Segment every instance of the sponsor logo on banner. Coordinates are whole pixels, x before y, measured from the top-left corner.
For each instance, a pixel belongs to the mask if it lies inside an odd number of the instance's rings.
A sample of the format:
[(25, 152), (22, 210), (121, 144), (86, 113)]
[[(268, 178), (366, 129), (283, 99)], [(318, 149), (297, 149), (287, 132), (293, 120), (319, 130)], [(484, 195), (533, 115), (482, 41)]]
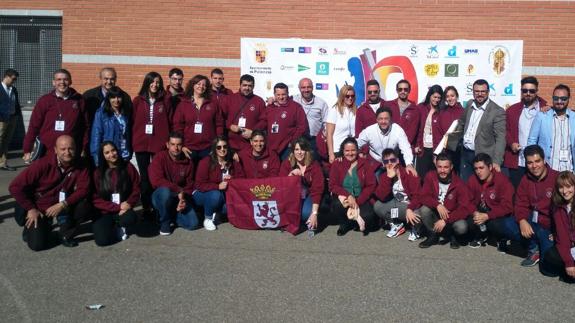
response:
[(329, 84), (327, 83), (316, 83), (315, 88), (317, 90), (329, 90)]
[(261, 228), (275, 228), (279, 226), (281, 220), (276, 200), (269, 200), (275, 191), (275, 187), (267, 185), (261, 185), (253, 187), (249, 189), (258, 200), (252, 201), (254, 221)]
[(316, 65), (316, 74), (319, 75), (329, 75), (329, 62), (317, 62)]
[(411, 45), (409, 51), (409, 57), (417, 57), (418, 51), (418, 47), (415, 45)]
[(298, 49), (298, 53), (305, 54), (310, 54), (312, 52), (312, 48), (310, 47), (299, 47)]
[(294, 48), (281, 48), (281, 52), (289, 53), (293, 53), (294, 52)]
[(447, 57), (450, 58), (455, 58), (459, 57), (457, 55), (457, 46), (453, 46), (449, 49), (448, 49), (447, 53)]
[(266, 61), (267, 51), (265, 44), (256, 44), (255, 55), (255, 61), (258, 63), (263, 63)]
[(346, 51), (342, 50), (337, 49), (339, 48), (334, 48), (333, 51), (333, 55), (345, 55), (347, 54)]
[(467, 82), (466, 85), (466, 93), (468, 96), (472, 96), (473, 94), (473, 83), (471, 82)]
[(464, 49), (464, 54), (469, 55), (477, 55), (479, 54), (479, 50), (476, 48), (468, 48)]
[(319, 55), (322, 56), (326, 56), (328, 53), (326, 49), (322, 47), (318, 48)]
[(474, 65), (473, 64), (469, 64), (467, 67), (466, 72), (466, 76), (475, 76), (476, 72), (476, 69)]
[(424, 67), (425, 72), (427, 76), (432, 77), (438, 76), (437, 75), (439, 71), (439, 64), (435, 63), (431, 63), (433, 64), (426, 64)]
[(250, 71), (250, 74), (272, 74), (272, 68), (270, 67), (257, 67), (251, 66), (249, 67)]
[(438, 48), (437, 50), (438, 45), (434, 45), (429, 47), (428, 46), (427, 53), (427, 58), (429, 59), (433, 58), (437, 58), (439, 57)]
[(444, 72), (445, 77), (458, 77), (459, 75), (458, 64), (445, 64), (445, 74)]
[(334, 66), (333, 71), (338, 72), (342, 72), (348, 70), (344, 67), (335, 67)]
[(514, 84), (510, 83), (504, 88), (503, 92), (503, 96), (513, 96), (515, 95), (513, 89), (513, 85)]
[(296, 67), (287, 65), (281, 65), (280, 68), (280, 70), (285, 71), (283, 70), (287, 71), (292, 70)]
[(495, 87), (495, 83), (489, 83), (489, 92), (490, 90), (489, 96), (492, 97), (496, 96), (497, 92)]
[(302, 72), (303, 71), (308, 70), (311, 68), (303, 65), (298, 64), (298, 72)]
[(489, 63), (495, 76), (502, 76), (507, 70), (510, 63), (510, 54), (507, 48), (503, 46), (496, 46), (490, 51), (489, 58)]

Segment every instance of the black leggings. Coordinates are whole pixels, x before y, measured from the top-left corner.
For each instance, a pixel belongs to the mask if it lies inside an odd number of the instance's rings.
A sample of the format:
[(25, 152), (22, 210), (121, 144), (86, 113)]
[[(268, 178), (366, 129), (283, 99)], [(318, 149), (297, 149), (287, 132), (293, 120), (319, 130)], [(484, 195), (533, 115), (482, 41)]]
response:
[(115, 230), (118, 226), (127, 228), (135, 224), (137, 220), (137, 216), (133, 209), (130, 209), (120, 216), (117, 214), (99, 214), (94, 220), (92, 226), (96, 245), (101, 246), (105, 246), (110, 245), (118, 241)]
[(565, 264), (560, 255), (558, 251), (556, 246), (552, 246), (545, 254), (540, 265), (541, 272), (545, 275), (551, 276), (560, 275), (564, 281), (571, 284), (575, 283), (575, 278), (568, 276), (565, 270)]
[(153, 192), (153, 189), (149, 179), (148, 168), (154, 155), (153, 153), (147, 152), (135, 152), (139, 172), (140, 174), (140, 185), (142, 206), (144, 210), (149, 210), (152, 206), (151, 196)]
[[(338, 221), (342, 225), (355, 226), (357, 222), (353, 220), (349, 220), (347, 216), (347, 208), (343, 207), (337, 196), (332, 196), (331, 210), (332, 214)], [(366, 224), (366, 231), (373, 231), (376, 227), (376, 219), (377, 217), (374, 211), (372, 205), (368, 202), (363, 203), (365, 204), (360, 205), (360, 215), (364, 220)]]

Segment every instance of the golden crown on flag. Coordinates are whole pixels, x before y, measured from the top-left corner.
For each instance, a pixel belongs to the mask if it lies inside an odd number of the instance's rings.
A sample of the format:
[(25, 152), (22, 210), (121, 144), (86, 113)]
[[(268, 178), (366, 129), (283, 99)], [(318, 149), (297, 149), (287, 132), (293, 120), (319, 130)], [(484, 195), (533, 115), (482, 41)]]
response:
[(270, 185), (265, 186), (267, 185), (261, 184), (263, 185), (256, 186), (252, 188), (250, 188), (250, 191), (259, 199), (269, 199), (275, 191), (275, 188), (270, 186)]

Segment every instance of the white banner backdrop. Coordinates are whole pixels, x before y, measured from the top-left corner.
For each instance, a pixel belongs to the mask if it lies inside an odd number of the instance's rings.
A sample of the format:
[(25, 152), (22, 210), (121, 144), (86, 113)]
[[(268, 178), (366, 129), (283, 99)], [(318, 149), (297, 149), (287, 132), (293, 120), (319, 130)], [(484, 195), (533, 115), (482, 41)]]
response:
[(458, 89), (461, 103), (472, 98), (472, 83), (479, 78), (487, 80), (490, 85), (490, 95), (492, 100), (502, 106), (510, 105), (520, 100), (520, 86), (523, 44), (523, 40), (501, 40), (493, 41), (471, 40), (444, 40), (438, 41), (404, 40), (336, 40), (241, 38), (241, 74), (250, 74), (256, 78), (254, 93), (265, 98), (273, 95), (273, 87), (275, 83), (282, 82), (287, 84), (291, 95), (299, 93), (297, 86), (300, 79), (304, 77), (311, 78), (315, 85), (314, 93), (325, 100), (331, 106), (336, 102), (338, 90), (344, 84), (353, 85), (356, 91), (356, 100), (358, 104), (365, 100), (365, 83), (372, 78), (378, 80), (382, 87), (382, 97), (387, 100), (396, 99), (395, 84), (402, 79), (408, 79), (412, 85), (411, 100), (418, 103), (424, 100), (429, 87), (437, 83), (444, 88), (451, 84)]

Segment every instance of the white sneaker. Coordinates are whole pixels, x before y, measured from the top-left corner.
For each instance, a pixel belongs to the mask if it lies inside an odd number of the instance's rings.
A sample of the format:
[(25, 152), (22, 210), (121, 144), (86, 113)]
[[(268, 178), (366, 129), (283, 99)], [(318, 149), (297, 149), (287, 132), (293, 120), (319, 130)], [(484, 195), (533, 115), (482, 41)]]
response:
[(214, 224), (213, 220), (206, 218), (203, 223), (204, 228), (209, 231), (213, 231), (217, 229), (216, 225)]
[(129, 238), (127, 234), (126, 229), (125, 227), (117, 227), (117, 236), (119, 240), (123, 241)]
[(403, 228), (404, 224), (403, 223), (397, 224), (392, 223), (391, 226), (390, 230), (387, 234), (386, 236), (390, 238), (391, 238), (397, 235), (399, 231)]
[(415, 229), (412, 229), (410, 232), (409, 236), (408, 237), (408, 241), (409, 241), (413, 242), (418, 240), (420, 237), (418, 233), (417, 233)]

